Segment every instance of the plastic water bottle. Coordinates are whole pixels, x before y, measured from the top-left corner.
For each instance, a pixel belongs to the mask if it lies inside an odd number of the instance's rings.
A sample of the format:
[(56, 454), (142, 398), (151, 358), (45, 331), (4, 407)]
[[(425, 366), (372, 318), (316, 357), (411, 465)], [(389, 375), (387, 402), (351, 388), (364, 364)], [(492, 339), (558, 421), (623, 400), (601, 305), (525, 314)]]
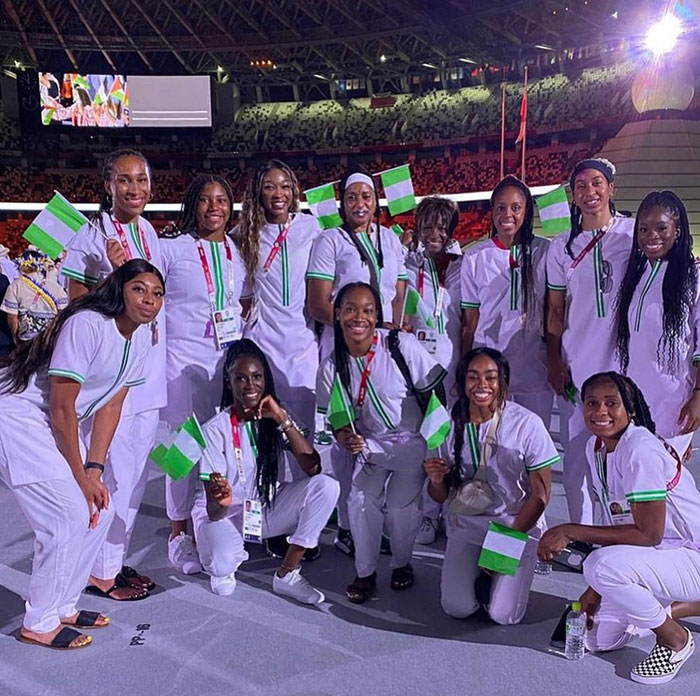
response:
[(586, 615), (581, 612), (581, 606), (580, 602), (573, 602), (571, 611), (568, 615), (566, 622), (566, 632), (565, 653), (566, 659), (576, 661), (581, 660), (584, 656), (585, 651), (584, 642), (586, 627)]
[(534, 573), (538, 575), (548, 575), (552, 573), (552, 563), (538, 559), (535, 566)]

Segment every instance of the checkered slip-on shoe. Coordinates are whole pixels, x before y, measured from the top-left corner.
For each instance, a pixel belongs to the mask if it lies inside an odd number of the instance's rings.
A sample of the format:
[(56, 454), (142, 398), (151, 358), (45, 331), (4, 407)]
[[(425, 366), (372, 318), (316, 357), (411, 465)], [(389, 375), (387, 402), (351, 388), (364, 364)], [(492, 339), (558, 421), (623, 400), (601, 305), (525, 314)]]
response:
[(695, 646), (691, 632), (686, 628), (688, 636), (687, 642), (684, 648), (677, 652), (657, 643), (647, 657), (632, 669), (630, 677), (633, 681), (644, 684), (660, 684), (668, 682), (674, 678), (681, 667), (694, 652)]

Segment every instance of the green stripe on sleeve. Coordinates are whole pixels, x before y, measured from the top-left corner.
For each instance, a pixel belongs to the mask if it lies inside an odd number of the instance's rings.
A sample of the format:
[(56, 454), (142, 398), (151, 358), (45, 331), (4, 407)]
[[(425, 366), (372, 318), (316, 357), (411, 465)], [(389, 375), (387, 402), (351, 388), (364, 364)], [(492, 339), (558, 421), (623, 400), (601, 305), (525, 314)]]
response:
[(526, 466), (526, 471), (533, 471), (541, 469), (550, 467), (557, 463), (561, 460), (561, 455), (556, 455), (548, 459), (543, 462), (536, 464), (532, 466)]
[(95, 278), (91, 276), (86, 275), (75, 270), (63, 267), (61, 273), (68, 278), (76, 280), (84, 284), (89, 285), (95, 285), (99, 282), (99, 278)]
[(83, 384), (85, 380), (85, 377), (78, 373), (70, 370), (58, 368), (50, 368), (48, 371), (49, 376), (65, 377), (73, 380), (81, 384)]
[(326, 274), (319, 272), (308, 271), (305, 275), (306, 279), (314, 279), (323, 280), (331, 282), (335, 281), (335, 276), (333, 275)]
[(470, 309), (468, 308), (479, 309), (480, 307), (480, 303), (478, 302), (464, 302), (464, 301), (460, 303), (460, 307), (463, 309)]
[(659, 500), (665, 500), (667, 496), (667, 490), (651, 490), (647, 491), (636, 491), (625, 495), (628, 502), (632, 503), (647, 502)]
[(567, 287), (566, 285), (558, 285), (547, 282), (546, 287), (547, 285), (547, 289), (555, 291), (566, 291)]

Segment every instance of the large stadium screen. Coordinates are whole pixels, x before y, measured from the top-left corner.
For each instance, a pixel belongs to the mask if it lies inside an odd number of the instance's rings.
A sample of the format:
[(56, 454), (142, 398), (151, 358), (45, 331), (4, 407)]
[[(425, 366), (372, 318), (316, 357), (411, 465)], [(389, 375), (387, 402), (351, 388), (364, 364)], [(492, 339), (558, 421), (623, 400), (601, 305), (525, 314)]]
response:
[(129, 76), (129, 85), (131, 102), (130, 125), (141, 127), (168, 127), (172, 128), (207, 127), (212, 126), (211, 101), (211, 87), (210, 78), (206, 76)]
[(38, 72), (41, 109), (41, 120), (44, 125), (55, 123), (72, 126), (87, 127), (123, 127), (130, 125), (130, 97), (125, 75), (109, 75), (66, 73), (60, 79), (51, 73)]

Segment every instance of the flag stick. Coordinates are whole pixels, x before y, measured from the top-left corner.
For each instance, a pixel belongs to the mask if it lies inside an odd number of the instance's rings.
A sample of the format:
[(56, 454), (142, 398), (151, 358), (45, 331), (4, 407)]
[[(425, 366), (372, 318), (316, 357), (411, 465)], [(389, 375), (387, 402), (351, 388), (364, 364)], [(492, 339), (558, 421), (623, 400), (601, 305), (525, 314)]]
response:
[(505, 82), (502, 85), (501, 123), (501, 134), (500, 157), (500, 179), (503, 180), (505, 173), (505, 134), (506, 100), (506, 87)]
[[(526, 140), (527, 118), (527, 111), (525, 111), (524, 117), (522, 146), (521, 157), (521, 179), (525, 184), (526, 178)], [(525, 65), (524, 72), (524, 99), (526, 99), (528, 84), (528, 67)], [(526, 104), (526, 108), (527, 110), (527, 102)]]
[(406, 283), (404, 290), (404, 298), (403, 300), (401, 316), (400, 315), (399, 329), (402, 329), (404, 319), (407, 300), (409, 289), (408, 285)]

